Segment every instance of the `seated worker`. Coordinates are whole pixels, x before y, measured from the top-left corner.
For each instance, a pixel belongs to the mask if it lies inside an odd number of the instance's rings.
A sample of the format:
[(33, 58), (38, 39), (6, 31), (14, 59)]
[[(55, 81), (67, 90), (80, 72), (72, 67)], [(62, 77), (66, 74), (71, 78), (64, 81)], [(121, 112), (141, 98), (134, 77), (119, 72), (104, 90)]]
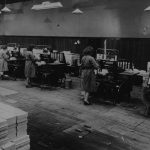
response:
[(36, 60), (33, 54), (32, 49), (33, 51), (33, 46), (29, 46), (25, 55), (25, 60), (26, 58), (25, 65), (25, 72), (26, 82), (26, 86), (27, 88), (32, 87), (32, 83), (31, 85), (32, 82), (31, 81), (33, 77), (34, 79), (35, 75), (35, 62)]
[(84, 93), (83, 91), (84, 97), (84, 103), (85, 105), (89, 105), (90, 103), (88, 99), (89, 99), (89, 94), (95, 92), (96, 90), (96, 77), (94, 71), (94, 69), (98, 69), (99, 66), (92, 55), (93, 51), (93, 47), (89, 46), (87, 47), (83, 50), (83, 56), (81, 62), (81, 83)]
[(6, 45), (2, 46), (2, 47), (0, 51), (0, 76), (2, 80), (4, 76), (4, 73), (8, 71), (8, 65), (7, 61), (8, 61), (10, 57), (9, 53), (7, 49), (7, 46)]

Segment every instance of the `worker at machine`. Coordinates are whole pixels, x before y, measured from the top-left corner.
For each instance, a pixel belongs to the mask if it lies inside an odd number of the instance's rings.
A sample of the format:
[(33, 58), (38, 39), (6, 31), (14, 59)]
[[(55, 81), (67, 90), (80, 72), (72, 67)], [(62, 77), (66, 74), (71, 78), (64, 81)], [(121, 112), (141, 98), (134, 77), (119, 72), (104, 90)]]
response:
[(2, 46), (2, 47), (0, 51), (0, 76), (2, 80), (4, 77), (5, 72), (8, 72), (8, 65), (7, 61), (8, 61), (10, 57), (9, 53), (7, 49), (7, 46), (6, 45)]
[(25, 72), (26, 82), (26, 86), (27, 88), (32, 87), (32, 78), (36, 77), (35, 76), (35, 62), (36, 60), (33, 54), (32, 49), (33, 51), (33, 46), (29, 46), (25, 55), (26, 60), (25, 63)]
[(44, 63), (49, 63), (50, 59), (50, 53), (46, 47), (45, 49), (44, 47), (43, 52), (44, 53), (40, 54), (40, 60), (46, 62)]
[(47, 48), (47, 49), (49, 52), (50, 53), (54, 52), (53, 51), (52, 46), (50, 44)]
[(83, 89), (84, 100), (84, 104), (87, 105), (89, 105), (90, 104), (89, 99), (89, 94), (95, 92), (96, 90), (96, 77), (94, 71), (94, 69), (98, 69), (99, 66), (92, 55), (93, 51), (93, 47), (89, 46), (85, 48), (83, 52), (83, 56), (81, 62), (81, 85)]

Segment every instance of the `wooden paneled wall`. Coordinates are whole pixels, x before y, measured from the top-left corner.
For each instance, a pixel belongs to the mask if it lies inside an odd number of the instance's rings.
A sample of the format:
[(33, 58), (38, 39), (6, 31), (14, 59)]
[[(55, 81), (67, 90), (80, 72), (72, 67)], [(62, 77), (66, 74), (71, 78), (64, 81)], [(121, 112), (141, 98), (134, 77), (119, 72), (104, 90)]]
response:
[[(119, 51), (119, 58), (124, 59), (126, 59), (132, 61), (135, 65), (136, 68), (142, 69), (146, 69), (147, 67), (147, 62), (150, 61), (150, 39), (148, 38), (103, 38), (83, 37), (79, 37), (81, 38), (75, 37), (50, 37), (30, 36), (0, 36), (0, 40), (2, 44), (13, 43), (18, 43), (25, 46), (26, 47), (31, 44), (40, 45), (50, 45), (55, 49), (60, 51), (67, 50), (74, 52), (80, 53), (81, 54), (83, 49), (88, 45), (90, 45), (94, 47), (94, 49), (101, 48), (105, 47), (104, 46), (104, 40), (107, 39), (107, 48), (116, 49), (120, 50)], [(81, 43), (79, 45), (73, 44), (78, 40), (80, 40)]]
[(134, 62), (136, 68), (141, 69), (147, 69), (147, 62), (150, 61), (150, 39), (148, 38), (125, 38), (117, 39), (113, 38), (115, 39), (108, 39), (108, 47), (110, 48), (114, 48), (119, 50), (119, 57), (122, 58), (127, 59)]

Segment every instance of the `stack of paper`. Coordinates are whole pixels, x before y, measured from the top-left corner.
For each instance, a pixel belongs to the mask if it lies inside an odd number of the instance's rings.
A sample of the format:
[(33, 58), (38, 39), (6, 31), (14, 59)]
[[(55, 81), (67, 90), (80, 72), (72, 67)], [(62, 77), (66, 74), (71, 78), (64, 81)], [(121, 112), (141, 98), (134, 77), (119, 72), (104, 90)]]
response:
[(8, 128), (7, 121), (4, 119), (0, 118), (0, 141), (4, 136), (5, 138), (8, 134)]
[(24, 111), (21, 110), (21, 109), (13, 107), (9, 105), (2, 103), (0, 103), (0, 109), (3, 110), (7, 111), (8, 112), (13, 114), (16, 118), (17, 119), (16, 122), (22, 122), (27, 121), (28, 113)]
[(0, 118), (0, 145), (6, 144), (9, 140), (8, 137), (8, 128), (7, 121), (4, 119)]
[(22, 122), (17, 125), (17, 137), (19, 137), (27, 134), (27, 121), (23, 122)]
[(16, 115), (8, 111), (6, 111), (0, 108), (0, 118), (2, 118), (6, 120), (8, 125), (8, 137), (9, 139), (13, 139), (16, 138), (17, 135), (16, 130), (16, 118), (18, 117), (14, 116)]
[(2, 145), (2, 150), (16, 150), (16, 148), (15, 143), (11, 142), (7, 142), (6, 144)]
[(19, 109), (16, 109), (15, 115), (16, 113), (17, 119), (16, 125), (17, 127), (17, 137), (19, 137), (27, 134), (27, 121), (28, 113), (23, 111)]
[(30, 148), (30, 139), (28, 135), (27, 134), (27, 121), (28, 113), (23, 111), (19, 109), (8, 105), (3, 103), (0, 103), (0, 148), (3, 150), (29, 150)]
[[(9, 117), (11, 117), (12, 124), (9, 128), (10, 132), (13, 134), (14, 132), (14, 127), (16, 131), (16, 136), (18, 137), (24, 135), (28, 134), (27, 133), (27, 121), (28, 113), (17, 108), (15, 108), (11, 106), (7, 105), (3, 103), (0, 103), (0, 108), (1, 110), (5, 110), (5, 113), (6, 111), (8, 115), (9, 113)], [(10, 116), (14, 116), (16, 118), (14, 118)], [(12, 119), (12, 118), (16, 120), (15, 121), (13, 120)], [(15, 137), (13, 136), (13, 137), (11, 136), (13, 138)]]
[(30, 150), (30, 142), (29, 135), (27, 135), (14, 139), (16, 140), (13, 140), (14, 145), (15, 143), (16, 149), (17, 150)]

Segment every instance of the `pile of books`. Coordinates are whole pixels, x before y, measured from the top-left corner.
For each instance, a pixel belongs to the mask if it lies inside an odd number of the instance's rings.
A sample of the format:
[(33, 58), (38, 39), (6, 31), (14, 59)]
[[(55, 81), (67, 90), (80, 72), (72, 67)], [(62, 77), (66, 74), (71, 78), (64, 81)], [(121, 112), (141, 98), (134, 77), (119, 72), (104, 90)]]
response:
[(30, 148), (30, 139), (28, 134), (27, 136), (27, 121), (28, 113), (18, 108), (13, 107), (9, 105), (2, 103), (0, 103), (0, 150), (29, 150)]

